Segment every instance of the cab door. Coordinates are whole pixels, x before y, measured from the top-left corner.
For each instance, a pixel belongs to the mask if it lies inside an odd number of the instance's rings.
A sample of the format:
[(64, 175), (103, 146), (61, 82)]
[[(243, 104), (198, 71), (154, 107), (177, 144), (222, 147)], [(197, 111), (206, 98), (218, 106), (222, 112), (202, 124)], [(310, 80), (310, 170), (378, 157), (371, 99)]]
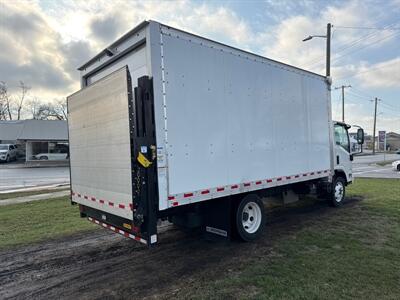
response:
[(339, 124), (335, 124), (334, 127), (335, 151), (335, 170), (341, 170), (346, 174), (346, 178), (348, 182), (352, 181), (352, 156), (350, 152), (350, 142), (348, 133), (347, 129), (345, 125)]

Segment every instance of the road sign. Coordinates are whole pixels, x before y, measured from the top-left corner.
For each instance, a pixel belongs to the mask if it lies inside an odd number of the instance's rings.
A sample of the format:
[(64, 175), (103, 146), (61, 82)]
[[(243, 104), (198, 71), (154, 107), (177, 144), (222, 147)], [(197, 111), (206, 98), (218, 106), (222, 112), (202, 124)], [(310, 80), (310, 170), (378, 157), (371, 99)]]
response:
[(381, 149), (385, 150), (385, 145), (386, 131), (379, 131), (378, 133), (379, 149)]

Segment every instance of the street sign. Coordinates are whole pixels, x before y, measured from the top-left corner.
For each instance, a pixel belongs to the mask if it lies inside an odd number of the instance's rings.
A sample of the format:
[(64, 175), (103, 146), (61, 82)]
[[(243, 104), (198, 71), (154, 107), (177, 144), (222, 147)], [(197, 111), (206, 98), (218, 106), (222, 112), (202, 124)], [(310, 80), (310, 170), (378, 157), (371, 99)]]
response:
[(386, 131), (379, 131), (378, 133), (379, 149), (385, 150), (385, 145), (384, 145), (385, 143)]

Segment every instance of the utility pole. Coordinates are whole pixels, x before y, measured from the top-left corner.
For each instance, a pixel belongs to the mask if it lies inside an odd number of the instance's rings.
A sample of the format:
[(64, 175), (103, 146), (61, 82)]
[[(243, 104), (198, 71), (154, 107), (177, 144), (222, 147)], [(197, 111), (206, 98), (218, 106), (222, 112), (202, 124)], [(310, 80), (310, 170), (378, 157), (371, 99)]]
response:
[(377, 109), (377, 102), (381, 100), (376, 97), (375, 96), (375, 100), (371, 100), (371, 101), (375, 101), (374, 117), (373, 134), (373, 155), (375, 155), (375, 142), (376, 138), (375, 137), (376, 129), (376, 125)]
[[(327, 26), (327, 31), (326, 35), (310, 35), (302, 40), (304, 42), (308, 41), (315, 37), (321, 38), (325, 38), (327, 39), (326, 46), (326, 74), (327, 80), (330, 76), (330, 72), (331, 50), (331, 30), (332, 26), (331, 23), (328, 23)], [(328, 82), (329, 82), (330, 85), (330, 79)]]
[(326, 47), (326, 76), (327, 78), (330, 77), (330, 65), (331, 57), (330, 59), (331, 53), (331, 27), (332, 27), (331, 23), (328, 23), (327, 26), (327, 32), (326, 36), (327, 40)]
[(341, 87), (335, 87), (335, 90), (341, 88), (342, 92), (342, 121), (344, 124), (345, 120), (345, 115), (344, 110), (345, 112), (344, 103), (344, 89), (346, 88), (350, 88), (351, 86), (352, 85), (348, 85), (346, 86), (342, 85)]

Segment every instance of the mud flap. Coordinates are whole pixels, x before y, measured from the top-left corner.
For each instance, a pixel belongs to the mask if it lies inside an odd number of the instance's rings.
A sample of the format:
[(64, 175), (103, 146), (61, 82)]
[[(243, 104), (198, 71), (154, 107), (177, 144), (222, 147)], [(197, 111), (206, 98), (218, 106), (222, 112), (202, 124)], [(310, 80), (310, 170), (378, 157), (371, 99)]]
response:
[(140, 228), (141, 234), (147, 241), (149, 247), (157, 242), (157, 211), (158, 200), (156, 145), (154, 115), (154, 107), (153, 86), (152, 81), (149, 77), (145, 76), (138, 79), (138, 85), (135, 89), (135, 105), (130, 105), (131, 124), (131, 137), (132, 177), (133, 205), (136, 209), (133, 215), (133, 221), (135, 225)]
[(230, 197), (222, 198), (206, 202), (204, 206), (204, 222), (203, 227), (204, 237), (209, 240), (218, 241), (229, 241), (232, 239), (233, 231), (232, 210), (234, 206)]

